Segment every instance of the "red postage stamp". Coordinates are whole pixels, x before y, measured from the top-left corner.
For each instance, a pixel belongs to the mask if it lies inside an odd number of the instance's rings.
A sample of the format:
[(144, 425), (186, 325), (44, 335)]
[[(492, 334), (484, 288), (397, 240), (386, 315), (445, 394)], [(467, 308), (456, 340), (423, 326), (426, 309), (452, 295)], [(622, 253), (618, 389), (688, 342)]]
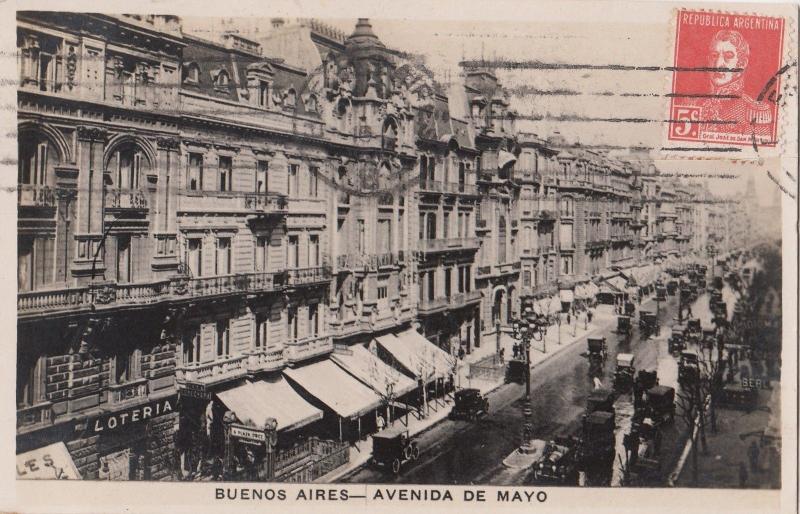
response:
[(673, 140), (742, 145), (775, 146), (779, 112), (775, 93), (779, 88), (783, 46), (784, 20), (780, 18), (741, 14), (679, 10), (675, 44), (668, 138)]

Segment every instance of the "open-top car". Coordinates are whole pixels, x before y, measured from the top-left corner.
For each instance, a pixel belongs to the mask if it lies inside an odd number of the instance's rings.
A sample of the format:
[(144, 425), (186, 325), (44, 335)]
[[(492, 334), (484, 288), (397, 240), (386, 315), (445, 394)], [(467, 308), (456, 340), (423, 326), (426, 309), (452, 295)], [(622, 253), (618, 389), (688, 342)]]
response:
[(589, 337), (587, 340), (588, 354), (590, 363), (606, 361), (607, 356), (607, 348), (606, 339), (603, 337)]
[(655, 313), (651, 311), (640, 310), (640, 314), (639, 321), (640, 329), (647, 334), (651, 334), (656, 332), (658, 328), (659, 324), (658, 319)]
[(488, 399), (481, 394), (480, 390), (473, 388), (467, 388), (465, 389), (457, 390), (454, 395), (454, 405), (449, 414), (450, 419), (463, 419), (474, 420), (483, 415), (487, 414), (489, 408)]
[(633, 385), (635, 376), (634, 355), (629, 353), (619, 353), (617, 356), (617, 367), (614, 374), (614, 390), (621, 392), (628, 391)]
[(373, 445), (370, 463), (384, 469), (390, 469), (393, 473), (398, 474), (405, 463), (409, 461), (418, 459), (420, 451), (416, 441), (409, 437), (408, 429), (399, 425), (398, 427), (391, 427), (372, 435)]
[(675, 295), (678, 289), (678, 280), (674, 279), (670, 279), (666, 284), (667, 291), (668, 295), (673, 296)]
[(533, 464), (533, 476), (536, 481), (543, 481), (561, 484), (577, 484), (578, 475), (577, 464), (577, 453), (579, 441), (574, 437), (557, 436), (546, 444), (541, 457)]
[(621, 315), (617, 317), (617, 333), (626, 336), (630, 336), (632, 332), (631, 316)]

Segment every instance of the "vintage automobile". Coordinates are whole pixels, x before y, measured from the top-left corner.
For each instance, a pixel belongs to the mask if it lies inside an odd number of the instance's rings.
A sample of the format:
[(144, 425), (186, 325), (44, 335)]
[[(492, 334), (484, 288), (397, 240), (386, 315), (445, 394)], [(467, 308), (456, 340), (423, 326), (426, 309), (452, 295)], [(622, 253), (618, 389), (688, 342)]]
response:
[(684, 336), (686, 328), (685, 325), (680, 324), (676, 325), (673, 325), (670, 337), (668, 341), (668, 351), (671, 353), (676, 353), (684, 350), (686, 346), (685, 341), (685, 336)]
[(640, 314), (639, 321), (640, 329), (647, 334), (652, 334), (656, 332), (659, 326), (659, 322), (657, 317), (655, 313), (651, 311), (640, 310)]
[(636, 308), (634, 303), (629, 301), (630, 302), (626, 302), (625, 307), (625, 315), (629, 316), (633, 316), (636, 312)]
[(704, 276), (698, 276), (698, 277), (695, 282), (696, 285), (699, 291), (702, 291), (706, 289), (707, 285), (707, 284), (706, 280)]
[(614, 389), (619, 392), (628, 392), (633, 385), (635, 376), (634, 355), (629, 353), (619, 353), (617, 356), (617, 367), (614, 374)]
[(719, 406), (734, 409), (750, 411), (756, 408), (758, 401), (758, 390), (753, 388), (744, 387), (740, 384), (726, 384), (722, 390), (719, 399)]
[(604, 411), (595, 411), (584, 417), (581, 449), (579, 453), (579, 459), (584, 468), (593, 466), (599, 464), (604, 464), (612, 460), (615, 455), (615, 416), (613, 413)]
[(402, 466), (407, 462), (418, 459), (420, 451), (416, 441), (409, 437), (408, 429), (399, 425), (398, 427), (392, 427), (372, 435), (373, 442), (372, 455), (369, 462), (373, 465), (383, 469), (390, 469), (394, 474), (399, 474)]
[(672, 279), (667, 282), (666, 286), (668, 295), (673, 296), (677, 293), (678, 287), (678, 282), (676, 279)]
[(577, 484), (578, 477), (577, 460), (578, 449), (580, 441), (573, 437), (558, 436), (546, 444), (541, 457), (533, 464), (533, 478), (538, 482), (546, 482), (562, 484)]
[(591, 391), (588, 396), (587, 401), (586, 415), (599, 411), (615, 413), (614, 404), (616, 397), (613, 391), (607, 389), (600, 388)]
[(713, 289), (721, 291), (723, 288), (724, 283), (723, 282), (723, 277), (721, 276), (715, 276), (712, 280), (712, 281), (711, 285)]
[(684, 384), (691, 383), (699, 378), (699, 362), (697, 353), (693, 351), (683, 351), (680, 358), (678, 370), (678, 379), (680, 384)]
[(517, 383), (521, 384), (525, 383), (526, 377), (526, 365), (525, 361), (518, 359), (510, 359), (506, 366), (505, 383)]
[(673, 423), (676, 409), (675, 404), (675, 389), (671, 387), (663, 385), (656, 385), (647, 390), (646, 397), (646, 415), (652, 420), (654, 425), (658, 426), (664, 423)]
[(658, 377), (656, 369), (651, 371), (642, 369), (638, 371), (636, 380), (637, 384), (637, 387), (643, 391), (646, 391), (655, 386), (658, 385)]
[(590, 363), (602, 362), (606, 360), (607, 356), (607, 346), (605, 337), (600, 338), (596, 337), (588, 337), (587, 342), (589, 359)]
[(695, 333), (700, 334), (702, 333), (702, 329), (701, 320), (698, 318), (689, 318), (687, 321), (687, 327), (688, 331)]
[(630, 336), (632, 332), (631, 320), (630, 316), (621, 315), (617, 317), (617, 333), (627, 336)]
[(657, 287), (656, 290), (656, 300), (660, 302), (666, 301), (667, 299), (667, 292), (666, 287)]
[(465, 389), (457, 390), (454, 395), (454, 405), (449, 414), (449, 419), (461, 419), (474, 420), (483, 415), (488, 414), (489, 405), (488, 399), (481, 394), (480, 390), (473, 388), (467, 388)]
[(716, 334), (716, 328), (708, 326), (704, 326), (702, 329), (702, 337), (701, 342), (703, 346), (710, 349), (714, 347), (717, 339)]

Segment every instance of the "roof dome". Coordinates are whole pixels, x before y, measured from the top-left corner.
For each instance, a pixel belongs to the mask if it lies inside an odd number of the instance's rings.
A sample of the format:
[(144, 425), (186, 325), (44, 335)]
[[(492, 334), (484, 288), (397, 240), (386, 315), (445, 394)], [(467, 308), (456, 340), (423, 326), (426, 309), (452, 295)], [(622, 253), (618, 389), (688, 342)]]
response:
[(359, 18), (354, 31), (345, 41), (345, 45), (364, 46), (378, 46), (383, 47), (385, 46), (374, 33), (370, 22), (368, 18)]

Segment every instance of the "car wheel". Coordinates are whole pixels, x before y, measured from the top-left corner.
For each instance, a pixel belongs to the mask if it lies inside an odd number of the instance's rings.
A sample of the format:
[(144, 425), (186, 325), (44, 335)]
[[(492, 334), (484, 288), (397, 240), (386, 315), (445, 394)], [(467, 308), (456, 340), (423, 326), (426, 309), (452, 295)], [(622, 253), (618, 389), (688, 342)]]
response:
[(420, 455), (420, 451), (418, 446), (414, 446), (412, 449), (412, 459), (414, 460), (418, 460)]
[(392, 470), (394, 474), (399, 474), (401, 466), (401, 462), (399, 459), (395, 458), (392, 462)]

